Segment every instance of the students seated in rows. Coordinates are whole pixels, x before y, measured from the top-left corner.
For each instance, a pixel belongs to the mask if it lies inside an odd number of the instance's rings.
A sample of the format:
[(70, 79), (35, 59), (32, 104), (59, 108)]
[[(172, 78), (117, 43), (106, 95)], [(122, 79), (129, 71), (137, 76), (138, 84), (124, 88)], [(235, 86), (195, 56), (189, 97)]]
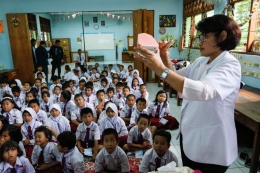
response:
[(104, 105), (106, 101), (109, 101), (106, 99), (105, 92), (104, 90), (98, 90), (97, 93), (97, 99), (94, 105), (95, 105), (95, 107), (97, 115), (101, 115), (100, 114), (104, 108)]
[(21, 110), (23, 103), (24, 105), (25, 99), (25, 95), (21, 93), (21, 91), (20, 87), (16, 86), (12, 87), (12, 93), (14, 97), (15, 98), (13, 98), (15, 102), (19, 109), (20, 110)]
[(0, 102), (2, 100), (3, 96), (7, 94), (12, 96), (12, 92), (10, 86), (9, 88), (8, 81), (5, 79), (0, 79)]
[(100, 89), (104, 90), (106, 92), (109, 87), (109, 84), (106, 78), (102, 78), (104, 79), (101, 79), (101, 83), (99, 84), (101, 84), (99, 88)]
[(60, 101), (63, 102), (64, 105), (63, 106), (62, 115), (66, 117), (67, 119), (71, 119), (71, 112), (75, 107), (76, 106), (73, 100), (71, 100), (71, 93), (69, 91), (65, 90), (64, 89), (61, 93)]
[(29, 101), (28, 106), (32, 108), (35, 111), (36, 115), (36, 120), (40, 122), (44, 125), (48, 125), (48, 117), (46, 112), (40, 109), (40, 105), (38, 100), (37, 99), (33, 99)]
[(133, 78), (132, 81), (131, 85), (129, 87), (132, 93), (134, 93), (134, 92), (139, 90), (140, 86), (139, 85), (139, 80), (137, 78)]
[(3, 98), (1, 104), (2, 112), (4, 117), (5, 117), (9, 124), (13, 124), (18, 127), (21, 127), (23, 122), (22, 114), (21, 112), (15, 103), (11, 95), (7, 95), (6, 93)]
[(41, 126), (37, 128), (36, 129), (34, 133), (35, 137), (35, 145), (33, 149), (31, 160), (34, 167), (36, 171), (36, 173), (47, 173), (51, 171), (52, 172), (58, 172), (56, 173), (62, 172), (62, 166), (61, 168), (60, 163), (62, 160), (61, 155), (57, 148), (57, 145), (53, 142), (51, 142), (52, 136), (52, 134), (50, 130), (48, 130), (45, 126)]
[(32, 87), (32, 83), (27, 81), (28, 82), (25, 82), (22, 89), (21, 89), (23, 93), (24, 94), (25, 94), (30, 91)]
[(84, 149), (89, 148), (91, 148), (93, 151), (93, 157), (91, 158), (95, 159), (99, 150), (102, 148), (102, 145), (99, 145), (100, 135), (100, 131), (98, 125), (93, 121), (94, 119), (93, 113), (91, 109), (89, 108), (83, 108), (80, 113), (82, 122), (78, 125), (76, 133), (77, 146), (80, 152), (83, 153), (84, 153)]
[(118, 73), (119, 77), (122, 81), (126, 81), (126, 76), (127, 78), (126, 74), (126, 70), (125, 72), (124, 67), (125, 66), (121, 65), (119, 67), (119, 72)]
[(64, 80), (67, 81), (71, 80), (72, 76), (74, 76), (74, 73), (72, 72), (70, 67), (66, 65), (65, 68)]
[(90, 76), (93, 80), (93, 82), (95, 82), (99, 81), (100, 77), (100, 75), (101, 74), (97, 73), (97, 69), (95, 68), (93, 68), (92, 71), (92, 75)]
[(40, 105), (41, 109), (41, 110), (45, 111), (48, 116), (49, 116), (50, 112), (50, 107), (51, 107), (53, 103), (54, 102), (50, 100), (50, 93), (47, 91), (43, 91), (42, 94), (42, 98), (43, 100)]
[(23, 153), (17, 143), (13, 141), (6, 141), (2, 146), (0, 150), (0, 160), (2, 161), (0, 165), (0, 172), (3, 173), (14, 173), (18, 172), (27, 173), (35, 173), (35, 171), (33, 167), (27, 158), (23, 157)]
[(99, 66), (99, 63), (95, 63), (95, 68), (97, 69), (97, 73), (101, 73), (101, 70)]
[(146, 101), (146, 107), (148, 107), (149, 103), (148, 101), (149, 97), (149, 92), (148, 94), (147, 88), (145, 84), (141, 84), (139, 90), (134, 91), (134, 95), (136, 96), (136, 99), (140, 98), (144, 98)]
[(49, 91), (51, 95), (52, 95), (54, 91), (54, 87), (57, 86), (63, 87), (62, 86), (60, 83), (60, 80), (58, 76), (53, 76), (52, 78), (53, 84), (49, 87)]
[(140, 114), (140, 115), (137, 120), (137, 125), (132, 128), (131, 129), (129, 132), (127, 141), (127, 145), (126, 143), (123, 148), (126, 152), (130, 152), (130, 153), (127, 154), (131, 154), (131, 150), (132, 151), (140, 150), (144, 150), (144, 152), (151, 148), (152, 148), (152, 135), (148, 127), (150, 123), (150, 119), (148, 115), (146, 114)]
[(113, 103), (108, 103), (106, 106), (106, 113), (107, 117), (102, 120), (99, 125), (100, 133), (102, 134), (105, 129), (108, 128), (114, 128), (117, 132), (119, 139), (119, 146), (122, 147), (123, 147), (124, 144), (126, 144), (128, 132), (124, 120), (123, 122), (122, 118), (118, 117), (118, 111), (117, 106)]
[(168, 132), (163, 129), (156, 131), (154, 135), (153, 136), (153, 148), (152, 148), (145, 152), (144, 157), (143, 155), (142, 161), (139, 167), (139, 172), (141, 173), (145, 173), (153, 171), (157, 171), (159, 167), (164, 166), (173, 161), (177, 164), (175, 165), (178, 166), (178, 160), (174, 153), (169, 150), (170, 146), (171, 136), (170, 132)]
[(96, 97), (93, 93), (93, 87), (89, 85), (88, 84), (85, 88), (85, 93), (84, 98), (87, 103), (94, 105), (94, 103), (95, 103), (97, 98)]
[(137, 120), (141, 113), (142, 114), (147, 114), (146, 110), (145, 112), (146, 104), (146, 100), (144, 98), (140, 98), (136, 100), (136, 108), (132, 113), (130, 120), (130, 127), (135, 126), (137, 124)]
[(124, 120), (126, 125), (128, 126), (130, 123), (130, 119), (132, 115), (132, 114), (135, 110), (136, 108), (136, 104), (135, 106), (136, 101), (135, 96), (133, 94), (129, 94), (126, 99), (126, 104), (122, 109), (121, 114), (120, 112), (120, 117)]
[(86, 81), (83, 79), (82, 78), (79, 82), (79, 85), (77, 89), (75, 90), (74, 94), (82, 94), (84, 97), (85, 93), (85, 89)]
[(35, 142), (35, 138), (34, 133), (36, 128), (42, 125), (42, 123), (38, 121), (36, 121), (36, 113), (33, 109), (28, 107), (24, 110), (22, 115), (23, 117), (24, 123), (21, 127), (21, 131), (23, 138), (22, 140), (23, 142), (26, 153), (26, 157), (27, 156), (30, 161), (33, 149)]
[(130, 90), (131, 89), (127, 86), (124, 86), (123, 91), (123, 95), (120, 99), (123, 107), (124, 106), (126, 105), (126, 100), (127, 96), (131, 93)]
[(103, 131), (102, 136), (102, 140), (104, 148), (99, 152), (96, 158), (95, 163), (95, 172), (99, 173), (104, 172), (117, 172), (126, 173), (130, 171), (129, 162), (128, 164), (128, 159), (124, 151), (118, 146), (119, 140), (118, 133), (115, 129), (111, 128), (108, 128)]
[(38, 76), (38, 73), (41, 73), (42, 74), (44, 79), (46, 79), (46, 75), (45, 74), (42, 70), (42, 66), (41, 65), (37, 65), (37, 72), (35, 74), (35, 78), (38, 78), (37, 74)]
[(40, 79), (41, 83), (42, 85), (42, 83), (46, 83), (47, 82), (42, 73), (40, 72), (38, 73), (37, 74), (37, 78)]

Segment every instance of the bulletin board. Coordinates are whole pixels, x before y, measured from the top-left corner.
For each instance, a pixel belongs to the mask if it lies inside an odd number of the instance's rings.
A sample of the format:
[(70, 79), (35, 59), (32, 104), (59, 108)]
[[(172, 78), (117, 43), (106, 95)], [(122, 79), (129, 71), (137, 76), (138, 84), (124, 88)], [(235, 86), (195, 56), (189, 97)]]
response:
[(83, 37), (83, 33), (82, 36), (82, 50), (84, 50), (84, 42), (85, 44), (85, 50), (108, 50), (115, 49), (115, 34), (113, 33), (84, 33), (84, 40)]

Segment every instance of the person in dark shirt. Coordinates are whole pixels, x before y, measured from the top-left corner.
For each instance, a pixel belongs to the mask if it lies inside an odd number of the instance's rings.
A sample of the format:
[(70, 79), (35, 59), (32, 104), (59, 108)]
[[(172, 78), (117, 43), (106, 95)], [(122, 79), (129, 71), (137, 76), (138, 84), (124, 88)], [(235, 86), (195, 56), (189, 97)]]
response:
[(34, 67), (35, 72), (37, 70), (36, 63), (37, 65), (36, 52), (35, 54), (36, 48), (35, 47), (36, 43), (36, 39), (32, 38), (34, 39), (31, 39), (31, 44), (32, 52)]
[(37, 66), (42, 66), (42, 71), (45, 73), (46, 77), (46, 81), (48, 84), (48, 64), (49, 64), (48, 60), (48, 56), (47, 52), (45, 48), (46, 47), (46, 43), (45, 41), (41, 41), (40, 44), (40, 46), (36, 49), (35, 54), (36, 52), (37, 62)]
[(55, 43), (55, 45), (51, 46), (50, 51), (50, 56), (53, 60), (52, 61), (52, 76), (53, 78), (56, 68), (58, 68), (58, 77), (61, 78), (60, 76), (61, 70), (61, 64), (63, 63), (64, 53), (62, 47), (60, 45), (60, 40), (56, 40)]

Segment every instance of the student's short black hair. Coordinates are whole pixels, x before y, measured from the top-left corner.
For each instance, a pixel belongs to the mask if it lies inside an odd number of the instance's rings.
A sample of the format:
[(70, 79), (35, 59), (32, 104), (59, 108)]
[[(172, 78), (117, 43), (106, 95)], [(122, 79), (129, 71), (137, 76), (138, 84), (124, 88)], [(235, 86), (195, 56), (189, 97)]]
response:
[(149, 115), (145, 114), (140, 114), (137, 120), (138, 123), (140, 119), (143, 118), (148, 120), (148, 125), (150, 125), (150, 119)]
[(113, 87), (109, 87), (107, 90), (107, 93), (111, 91), (114, 93), (114, 88)]
[(46, 86), (42, 87), (41, 86), (41, 91), (45, 89), (47, 89), (49, 92), (49, 88)]
[(58, 135), (57, 140), (59, 143), (61, 147), (66, 147), (70, 150), (75, 147), (76, 143), (76, 137), (74, 133), (70, 131), (64, 131)]
[(46, 138), (48, 138), (48, 141), (51, 141), (52, 139), (52, 132), (47, 128), (45, 127), (47, 126), (42, 126), (44, 125), (37, 127), (34, 133), (35, 134), (38, 132), (43, 132)]
[(5, 161), (5, 160), (3, 156), (4, 152), (9, 150), (13, 148), (17, 149), (18, 153), (18, 155), (16, 156), (20, 157), (24, 154), (23, 153), (19, 146), (17, 142), (13, 141), (9, 141), (5, 142), (1, 147), (0, 152), (0, 159), (1, 161)]
[(128, 86), (124, 86), (123, 90), (128, 89), (130, 92), (130, 87)]
[(89, 114), (90, 113), (93, 117), (93, 113), (92, 109), (88, 108), (83, 108), (80, 112), (81, 119), (84, 114)]
[[(130, 97), (134, 97), (135, 100), (136, 98), (134, 94), (130, 94), (128, 95), (127, 95), (126, 99), (129, 99)], [(137, 102), (137, 101), (136, 100), (136, 102)]]
[[(9, 125), (9, 123), (6, 118), (5, 116), (1, 115), (0, 116), (0, 120), (2, 123), (4, 128), (5, 125)], [(0, 136), (2, 134), (1, 130), (0, 132)], [(3, 129), (3, 128), (2, 127), (2, 129)]]
[(60, 40), (56, 40), (55, 43), (60, 43)]
[(37, 75), (37, 76), (42, 75), (43, 75), (42, 72), (38, 72)]
[[(37, 81), (37, 80), (41, 82), (42, 80), (39, 78), (35, 78), (34, 82), (35, 81)], [(37, 76), (39, 74), (38, 72)]]
[(103, 74), (104, 73), (108, 74), (109, 73), (105, 70), (104, 69), (101, 73)]
[(158, 95), (162, 94), (162, 93), (166, 94), (166, 98), (165, 103), (167, 103), (167, 99), (168, 101), (167, 97), (168, 99), (167, 92), (163, 90), (159, 90), (156, 95), (155, 100), (153, 101), (156, 105), (158, 102), (158, 98), (157, 100)]
[(84, 73), (88, 70), (84, 67), (80, 69), (82, 70), (81, 71)]
[[(115, 80), (115, 79), (119, 80), (119, 78), (117, 77), (113, 77), (112, 81), (113, 80)], [(117, 74), (116, 73), (116, 75), (117, 75)]]
[(158, 130), (154, 133), (153, 138), (153, 142), (156, 135), (157, 136), (162, 136), (166, 138), (169, 145), (171, 140), (171, 136), (170, 132), (169, 132), (164, 129), (159, 129), (161, 130)]
[(52, 81), (56, 81), (59, 80), (59, 77), (55, 75), (52, 77)]
[(32, 83), (29, 81), (27, 81), (23, 84), (29, 84), (30, 87), (32, 87)]
[[(14, 106), (13, 108), (20, 110), (20, 109), (17, 105), (13, 99), (12, 95), (8, 94), (5, 94), (3, 97), (1, 103), (0, 101), (2, 108), (3, 108), (3, 103), (5, 100), (9, 100)], [(5, 112), (4, 109), (2, 109), (1, 113), (4, 113)]]
[(0, 78), (0, 84), (6, 83), (7, 85), (8, 81), (6, 78), (2, 78), (1, 80)]
[(87, 87), (89, 85), (93, 87), (94, 86), (93, 83), (94, 82), (88, 81), (86, 84)]
[(26, 93), (26, 97), (28, 93), (32, 93), (36, 99), (38, 95), (38, 91), (37, 88), (33, 88), (35, 87), (31, 88), (31, 90), (30, 91)]
[(8, 131), (8, 133), (10, 137), (11, 140), (16, 142), (18, 143), (23, 140), (21, 139), (23, 138), (22, 135), (20, 128), (12, 124), (6, 124), (6, 126), (5, 124), (1, 130), (1, 134), (6, 131)]
[(71, 99), (71, 93), (69, 91), (65, 90), (64, 89), (61, 93), (62, 97), (63, 96), (65, 100), (70, 101)]
[(10, 82), (9, 80), (9, 86), (12, 86), (10, 85), (15, 84), (15, 86), (17, 86), (17, 82), (15, 80), (11, 80)]
[(112, 128), (108, 128), (104, 130), (102, 134), (102, 141), (104, 144), (104, 137), (111, 134), (114, 135), (117, 142), (119, 141), (118, 136), (118, 134), (116, 130)]
[(44, 95), (48, 95), (46, 96), (50, 97), (50, 93), (48, 91), (44, 91), (41, 93), (42, 99)]
[(80, 49), (78, 49), (78, 52), (82, 50)]
[(68, 83), (64, 83), (62, 86), (62, 90), (64, 90), (68, 88), (71, 88)]
[(39, 101), (37, 99), (33, 99), (28, 102), (28, 106), (31, 106), (29, 105), (34, 103), (38, 105), (39, 106), (40, 106)]
[(20, 93), (21, 91), (20, 87), (16, 86), (12, 87), (11, 91), (12, 89), (12, 93), (16, 92)]
[(96, 70), (97, 72), (97, 68), (93, 67), (95, 68), (92, 68), (92, 70)]
[(100, 78), (104, 79), (102, 78), (104, 78), (106, 77), (102, 74), (101, 73)]
[[(42, 65), (38, 64), (36, 65), (37, 69), (38, 67), (42, 67)], [(42, 72), (39, 72), (36, 74), (40, 73)]]
[(139, 87), (140, 88), (143, 86), (147, 87), (146, 86), (145, 84), (140, 84)]
[(87, 82), (83, 79), (82, 79), (78, 82), (81, 83), (85, 83)]
[(37, 40), (33, 38), (31, 39), (31, 43), (35, 42)]
[(113, 68), (113, 64), (109, 64), (108, 66), (112, 66)]
[(53, 90), (56, 90), (54, 89), (59, 88), (61, 91), (61, 86), (57, 85), (56, 85)]
[(46, 45), (46, 42), (45, 41), (41, 41), (40, 44), (41, 45)]
[(138, 102), (142, 102), (146, 104), (146, 100), (143, 98), (138, 98), (136, 101), (136, 105)]
[(79, 97), (82, 97), (84, 99), (83, 95), (80, 93), (78, 95), (77, 93), (74, 97), (74, 100)]
[(97, 95), (100, 93), (104, 93), (105, 95), (105, 91), (102, 89), (100, 90), (98, 90), (96, 94)]
[(101, 83), (104, 82), (106, 82), (107, 85), (108, 82), (106, 78), (102, 78), (104, 79), (101, 79)]
[(116, 87), (124, 87), (124, 86), (123, 82), (117, 82)]
[(89, 85), (86, 85), (85, 87), (85, 91), (87, 89), (91, 89), (93, 92), (93, 87)]

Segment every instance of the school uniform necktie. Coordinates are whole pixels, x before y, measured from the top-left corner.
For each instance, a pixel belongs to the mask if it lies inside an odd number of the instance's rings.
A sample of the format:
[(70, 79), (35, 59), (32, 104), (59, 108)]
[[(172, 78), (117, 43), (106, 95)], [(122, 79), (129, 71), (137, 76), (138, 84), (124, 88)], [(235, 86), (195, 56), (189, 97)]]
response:
[(66, 172), (67, 172), (66, 168), (66, 164), (65, 166), (66, 162), (64, 155), (62, 159), (62, 163), (63, 171)]
[(158, 168), (162, 167), (161, 166), (161, 160), (158, 156), (156, 159), (156, 164), (155, 171), (158, 171)]
[(89, 135), (90, 129), (91, 128), (86, 128), (85, 143), (86, 141), (86, 148), (88, 148)]
[(57, 104), (59, 102), (59, 98), (57, 96), (56, 100)]
[(88, 96), (87, 101), (89, 104), (89, 98)]
[(141, 144), (143, 143), (143, 136), (140, 131), (138, 134), (138, 143)]
[(42, 151), (40, 153), (38, 161), (38, 165), (44, 164), (44, 157), (43, 153), (44, 149), (42, 149)]
[(49, 106), (46, 104), (45, 106), (46, 112), (49, 112)]
[(9, 113), (6, 113), (6, 119), (9, 123)]
[(68, 102), (66, 102), (63, 109), (64, 117), (66, 113), (66, 106)]
[(92, 76), (92, 72), (91, 71), (89, 72), (90, 76)]
[(129, 109), (129, 113), (128, 117), (131, 118), (132, 110), (132, 108)]
[(28, 126), (28, 136), (30, 140), (33, 139), (32, 131), (31, 126)]
[(143, 94), (141, 94), (141, 98), (144, 98)]
[(155, 115), (156, 118), (159, 118), (160, 109), (160, 105), (157, 105), (157, 107)]
[(15, 97), (15, 102), (19, 101), (19, 97)]
[(16, 169), (14, 168), (10, 168), (10, 173), (16, 173)]
[(122, 98), (121, 97), (121, 94), (118, 94), (118, 99)]

